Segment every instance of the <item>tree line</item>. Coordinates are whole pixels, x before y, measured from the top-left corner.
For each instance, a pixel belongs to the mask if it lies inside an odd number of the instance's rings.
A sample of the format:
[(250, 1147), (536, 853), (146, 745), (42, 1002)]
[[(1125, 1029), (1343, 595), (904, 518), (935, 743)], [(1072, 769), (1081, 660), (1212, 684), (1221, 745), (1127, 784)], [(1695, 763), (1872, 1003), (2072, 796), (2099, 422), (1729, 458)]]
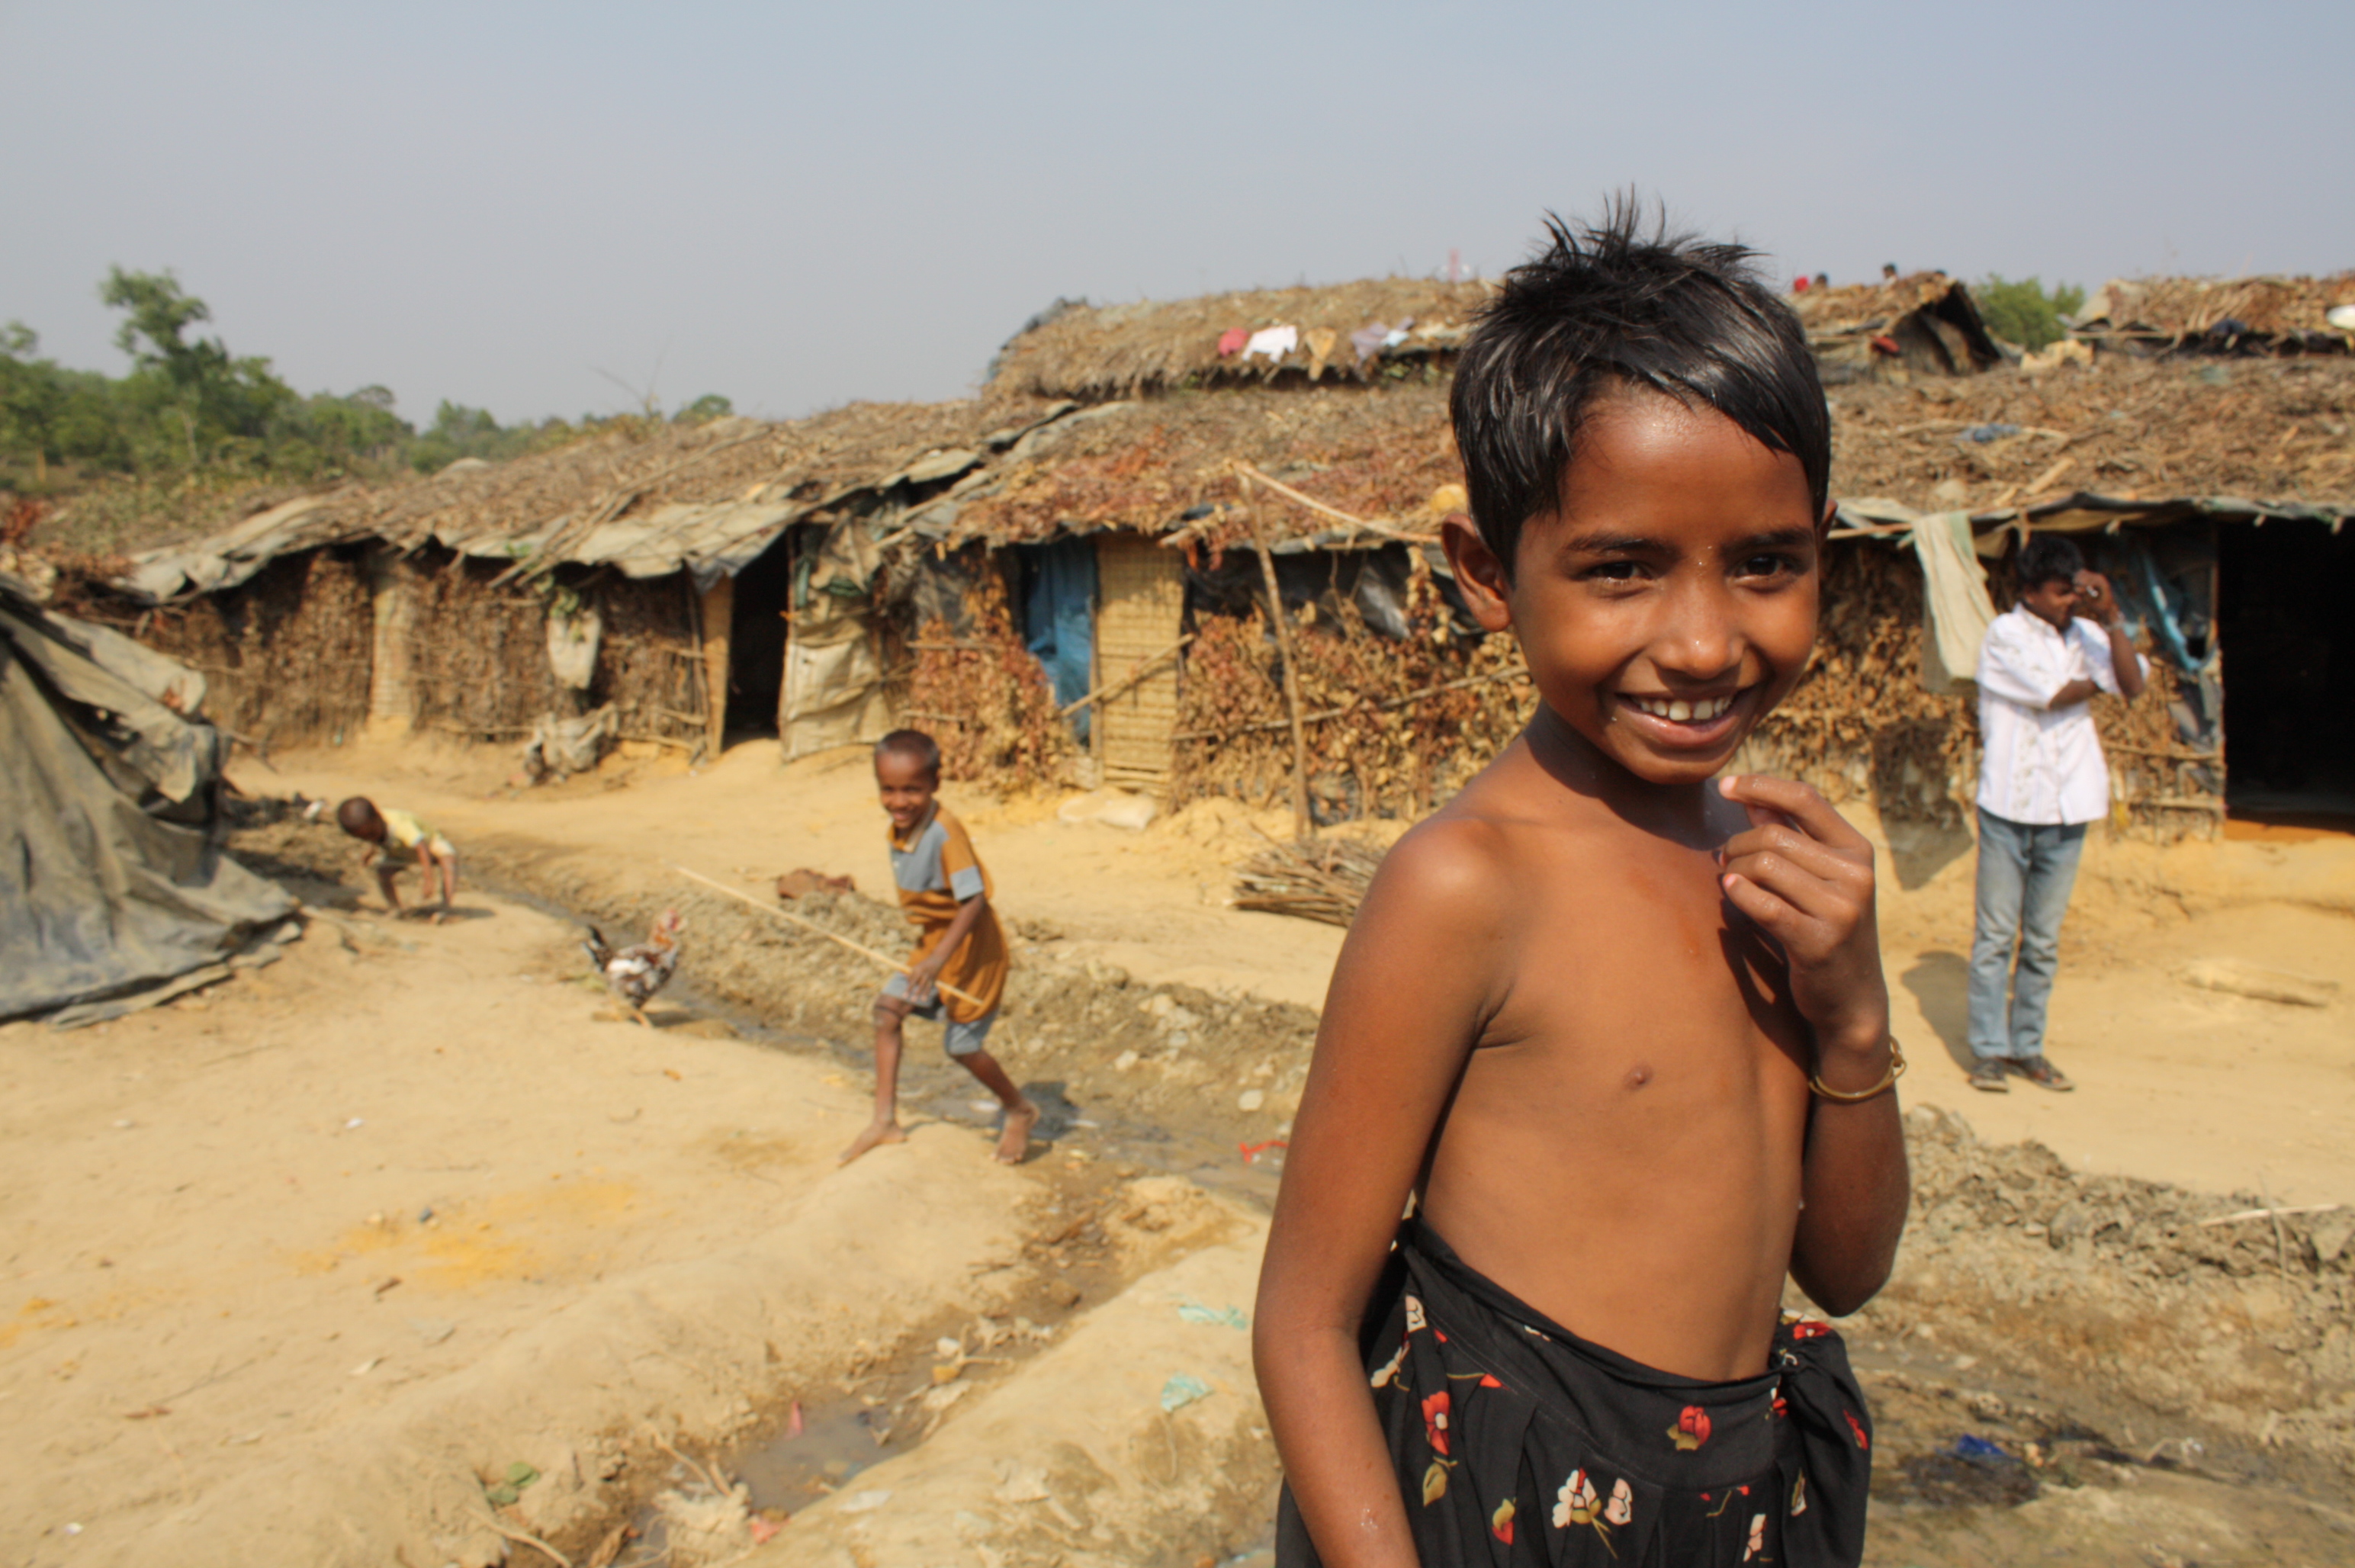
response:
[[(220, 337), (196, 335), (212, 312), (170, 272), (133, 272), (116, 266), (99, 287), (101, 299), (124, 316), (114, 340), (133, 362), (124, 376), (66, 368), (38, 355), (38, 335), (19, 321), (0, 327), (0, 489), (33, 496), (58, 495), (112, 478), (315, 482), (348, 476), (381, 477), (404, 470), (432, 472), (461, 457), (497, 460), (568, 443), (611, 422), (595, 416), (503, 425), (486, 411), (443, 400), (422, 432), (395, 413), (393, 393), (378, 385), (344, 394), (295, 392), (263, 357), (232, 355)], [(670, 417), (698, 423), (732, 412), (729, 400), (715, 394), (698, 399)]]

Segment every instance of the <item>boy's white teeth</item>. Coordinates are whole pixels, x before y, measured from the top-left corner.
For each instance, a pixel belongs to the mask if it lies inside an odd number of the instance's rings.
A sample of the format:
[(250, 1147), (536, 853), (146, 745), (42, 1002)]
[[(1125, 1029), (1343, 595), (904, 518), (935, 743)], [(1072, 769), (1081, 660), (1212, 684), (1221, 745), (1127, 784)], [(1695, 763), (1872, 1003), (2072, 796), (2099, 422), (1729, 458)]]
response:
[(1729, 696), (1689, 701), (1682, 699), (1660, 699), (1631, 697), (1626, 699), (1642, 711), (1676, 722), (1710, 721), (1723, 714), (1733, 704), (1734, 697)]

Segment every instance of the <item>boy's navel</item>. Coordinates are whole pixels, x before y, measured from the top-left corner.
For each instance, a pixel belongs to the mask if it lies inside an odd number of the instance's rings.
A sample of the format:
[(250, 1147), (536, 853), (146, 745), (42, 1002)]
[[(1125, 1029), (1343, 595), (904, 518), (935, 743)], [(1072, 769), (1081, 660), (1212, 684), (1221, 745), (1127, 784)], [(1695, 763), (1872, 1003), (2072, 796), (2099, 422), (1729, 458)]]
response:
[(1626, 1086), (1632, 1091), (1642, 1089), (1651, 1082), (1654, 1071), (1646, 1064), (1638, 1064), (1627, 1073), (1625, 1081)]

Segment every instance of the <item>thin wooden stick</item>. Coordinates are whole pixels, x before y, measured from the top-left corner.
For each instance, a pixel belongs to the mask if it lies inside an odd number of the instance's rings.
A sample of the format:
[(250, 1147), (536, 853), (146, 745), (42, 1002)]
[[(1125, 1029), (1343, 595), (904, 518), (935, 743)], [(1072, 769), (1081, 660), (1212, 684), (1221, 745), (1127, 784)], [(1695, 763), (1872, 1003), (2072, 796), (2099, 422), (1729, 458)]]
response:
[[(1301, 716), (1303, 723), (1320, 722), (1335, 719), (1400, 709), (1447, 691), (1480, 686), (1498, 680), (1527, 678), (1527, 667), (1516, 667), (1482, 675), (1453, 679), (1417, 689), (1397, 698), (1306, 713)], [(1206, 730), (1177, 732), (1170, 737), (1174, 742), (1231, 738), (1239, 735), (1284, 728), (1288, 720), (1259, 720), (1224, 730)]]
[(478, 1509), (472, 1510), (476, 1518), (498, 1534), (510, 1541), (532, 1546), (546, 1554), (561, 1568), (573, 1568), (570, 1559), (546, 1541), (527, 1532), (508, 1526)]
[(1356, 528), (1386, 536), (1408, 542), (1425, 543), (1437, 542), (1437, 536), (1412, 532), (1390, 523), (1359, 517), (1320, 502), (1270, 477), (1247, 462), (1237, 460), (1233, 465), (1237, 473), (1315, 512)]
[[(899, 973), (908, 974), (911, 966), (804, 918), (773, 907), (701, 874), (673, 864), (670, 869), (783, 922), (808, 930)], [(943, 994), (977, 1007), (985, 1005), (981, 998), (937, 979), (934, 987)]]
[(1262, 568), (1269, 610), (1282, 663), (1283, 690), (1287, 708), (1294, 759), (1293, 790), (1295, 837), (1304, 841), (1312, 836), (1313, 827), (1308, 802), (1305, 731), (1296, 666), (1286, 613), (1282, 602), (1278, 577), (1265, 535), (1254, 517), (1251, 519), (1252, 541)]
[(1171, 645), (1143, 661), (1120, 679), (1100, 687), (1058, 709), (1058, 718), (1065, 717), (1089, 704), (1109, 700), (1145, 678), (1163, 662), (1184, 649), (1195, 637), (1196, 634), (1188, 634)]
[(2277, 1208), (2263, 1208), (2243, 1211), (2199, 1221), (2200, 1228), (2209, 1228), (2252, 1220), (2269, 1219), (2283, 1215), (2311, 1214), (2338, 1211), (2347, 1206), (2339, 1202), (2323, 1204)]

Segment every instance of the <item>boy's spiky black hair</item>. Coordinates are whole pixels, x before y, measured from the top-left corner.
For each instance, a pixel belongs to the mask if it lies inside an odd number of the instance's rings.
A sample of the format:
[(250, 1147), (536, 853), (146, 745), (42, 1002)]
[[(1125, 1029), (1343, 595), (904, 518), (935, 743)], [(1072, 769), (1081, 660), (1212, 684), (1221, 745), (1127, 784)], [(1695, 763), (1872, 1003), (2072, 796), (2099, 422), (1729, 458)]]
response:
[(912, 729), (900, 729), (889, 732), (875, 743), (874, 755), (879, 758), (887, 753), (903, 756), (937, 779), (941, 772), (942, 755), (936, 741), (926, 732)]
[(1482, 310), (1455, 370), (1451, 411), (1473, 517), (1485, 542), (1510, 572), (1525, 520), (1557, 508), (1584, 419), (1597, 398), (1632, 385), (1718, 411), (1770, 449), (1798, 457), (1818, 514), (1828, 494), (1829, 420), (1818, 374), (1800, 323), (1753, 271), (1750, 249), (1668, 231), (1664, 214), (1647, 223), (1642, 203), (1632, 193), (1611, 199), (1600, 222), (1575, 228), (1550, 213), (1546, 248), (1508, 275), (1497, 296)]
[(2032, 534), (2018, 552), (2013, 567), (2018, 585), (2025, 591), (2052, 581), (2073, 581), (2077, 573), (2084, 569), (2083, 557), (2074, 542), (2055, 533)]

